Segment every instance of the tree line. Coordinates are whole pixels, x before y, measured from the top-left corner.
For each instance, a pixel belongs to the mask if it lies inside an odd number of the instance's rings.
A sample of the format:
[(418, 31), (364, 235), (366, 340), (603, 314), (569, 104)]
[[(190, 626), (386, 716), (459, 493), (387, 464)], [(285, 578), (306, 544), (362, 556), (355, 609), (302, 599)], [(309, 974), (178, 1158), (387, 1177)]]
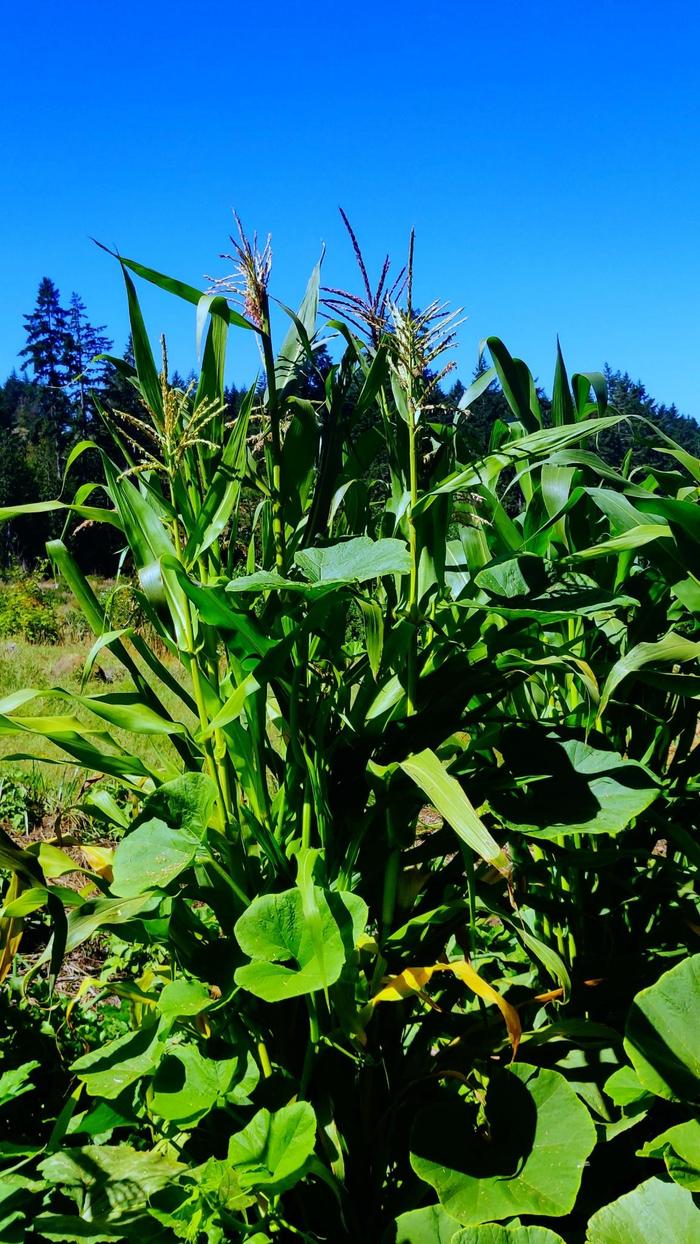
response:
[[(0, 507), (51, 500), (61, 494), (66, 466), (72, 447), (87, 438), (99, 445), (109, 441), (99, 410), (137, 415), (142, 412), (129, 376), (134, 358), (129, 340), (121, 356), (112, 355), (113, 343), (104, 326), (92, 324), (82, 297), (73, 292), (66, 307), (55, 283), (47, 276), (40, 283), (34, 309), (24, 316), (25, 343), (19, 354), (19, 364), (0, 387)], [(639, 455), (647, 454), (657, 428), (689, 452), (700, 457), (700, 425), (677, 409), (658, 402), (626, 372), (605, 367), (609, 403), (624, 415), (641, 417), (620, 424), (599, 437), (598, 452), (612, 467), (629, 469)], [(0, 525), (0, 571), (15, 563), (32, 566), (43, 557), (46, 540), (61, 533), (64, 524), (60, 515), (39, 513), (21, 522)], [(495, 421), (511, 418), (502, 390), (494, 382), (470, 407), (461, 429), (476, 456), (486, 451)], [(72, 545), (85, 571), (112, 574), (116, 568), (119, 551), (117, 536), (111, 543), (105, 540), (105, 528), (81, 524), (72, 534)], [(307, 366), (300, 380), (299, 395), (313, 402), (323, 401), (323, 378), (334, 364), (326, 348), (320, 347), (313, 367)], [(431, 400), (446, 418), (458, 409), (466, 386), (458, 380), (448, 389), (436, 385)], [(99, 476), (93, 454), (86, 453), (71, 467), (69, 493), (80, 483)], [(229, 416), (234, 417), (245, 390), (231, 386), (226, 393)], [(183, 389), (197, 377), (193, 374), (183, 379), (176, 371), (169, 379), (173, 387)], [(540, 394), (545, 413), (549, 405), (545, 391)], [(91, 503), (100, 503), (97, 493)]]

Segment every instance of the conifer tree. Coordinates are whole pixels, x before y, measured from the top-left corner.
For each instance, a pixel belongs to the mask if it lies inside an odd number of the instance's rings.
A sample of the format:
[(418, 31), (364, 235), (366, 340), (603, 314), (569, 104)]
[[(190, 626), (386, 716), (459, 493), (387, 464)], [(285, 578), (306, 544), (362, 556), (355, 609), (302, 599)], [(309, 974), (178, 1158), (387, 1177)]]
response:
[(65, 363), (69, 391), (75, 420), (81, 433), (85, 432), (92, 416), (92, 406), (89, 395), (91, 390), (101, 390), (106, 386), (109, 371), (109, 363), (95, 356), (109, 352), (112, 347), (112, 340), (105, 335), (105, 325), (94, 326), (89, 321), (85, 304), (80, 296), (74, 292), (71, 297), (67, 320)]
[(27, 341), (19, 356), (27, 359), (22, 368), (25, 373), (31, 369), (33, 379), (41, 389), (41, 398), (38, 421), (42, 431), (47, 431), (59, 439), (65, 434), (69, 420), (69, 405), (65, 390), (67, 378), (66, 358), (68, 341), (68, 327), (66, 310), (61, 305), (59, 289), (50, 278), (44, 277), (40, 284), (34, 310), (24, 317)]
[(27, 359), (22, 370), (31, 367), (34, 379), (40, 384), (51, 387), (62, 387), (66, 379), (66, 369), (65, 364), (68, 328), (66, 310), (61, 306), (59, 290), (50, 278), (44, 277), (40, 284), (34, 310), (24, 318), (28, 344), (20, 351), (20, 356)]

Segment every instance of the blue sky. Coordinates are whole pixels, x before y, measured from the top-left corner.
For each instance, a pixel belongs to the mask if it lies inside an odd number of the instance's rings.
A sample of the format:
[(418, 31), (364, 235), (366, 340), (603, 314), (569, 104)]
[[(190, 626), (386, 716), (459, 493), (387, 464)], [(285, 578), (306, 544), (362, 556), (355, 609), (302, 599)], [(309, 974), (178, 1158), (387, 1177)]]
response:
[[(643, 379), (652, 395), (700, 418), (700, 76), (697, 65), (700, 13), (695, 3), (472, 3), (307, 3), (153, 0), (92, 3), (38, 0), (3, 12), (1, 212), (0, 376), (12, 369), (23, 340), (21, 314), (31, 309), (41, 276), (54, 278), (66, 301), (73, 288), (82, 293), (94, 322), (104, 323), (122, 349), (128, 328), (118, 265), (90, 242), (91, 235), (154, 267), (204, 287), (203, 273), (221, 274), (234, 205), (249, 228), (273, 235), (273, 293), (287, 303), (297, 302), (323, 241), (328, 245), (323, 277), (330, 285), (354, 283), (353, 259), (336, 209), (345, 207), (375, 270), (387, 250), (400, 261), (411, 225), (417, 229), (417, 298), (424, 303), (436, 296), (466, 308), (457, 360), (460, 376), (470, 376), (482, 336), (499, 334), (549, 388), (557, 332), (571, 371), (600, 368), (606, 361)], [(183, 371), (196, 364), (193, 311), (149, 290), (143, 303), (154, 338), (165, 329), (174, 363)], [(246, 333), (234, 339), (230, 377), (239, 383), (252, 378), (257, 363)]]

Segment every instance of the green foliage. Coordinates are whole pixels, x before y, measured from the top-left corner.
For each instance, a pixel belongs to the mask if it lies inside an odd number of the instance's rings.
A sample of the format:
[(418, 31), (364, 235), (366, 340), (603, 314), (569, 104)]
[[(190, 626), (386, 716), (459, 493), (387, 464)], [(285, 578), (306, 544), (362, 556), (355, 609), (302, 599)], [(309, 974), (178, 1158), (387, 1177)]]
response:
[(511, 1068), (490, 1078), (484, 1106), (486, 1136), (477, 1128), (477, 1111), (463, 1100), (430, 1107), (416, 1117), (411, 1144), (411, 1164), (418, 1175), (436, 1189), (441, 1205), (459, 1224), (470, 1225), (526, 1214), (560, 1217), (571, 1211), (577, 1196), (585, 1163), (595, 1144), (595, 1130), (588, 1110), (560, 1073), (515, 1062)]
[(0, 821), (10, 825), (13, 830), (26, 829), (28, 820), (27, 814), (31, 799), (31, 793), (26, 784), (11, 777), (7, 776), (0, 779)]
[(698, 1232), (698, 1212), (690, 1193), (654, 1177), (597, 1212), (590, 1221), (586, 1238), (588, 1244), (650, 1244), (659, 1238), (659, 1230), (663, 1230), (665, 1238), (676, 1244), (693, 1244)]
[[(78, 445), (73, 463), (92, 455), (108, 505), (92, 506), (90, 481), (55, 513), (107, 527), (130, 552), (136, 605), (149, 633), (97, 596), (65, 542), (53, 539), (48, 550), (95, 639), (89, 664), (108, 656), (124, 673), (118, 689), (55, 686), (50, 712), (32, 715), (36, 686), (4, 697), (0, 729), (29, 755), (36, 744), (113, 783), (83, 800), (118, 844), (94, 863), (74, 861), (46, 844), (0, 843), (8, 883), (0, 919), (2, 966), (16, 973), (20, 921), (45, 919), (53, 940), (37, 954), (24, 985), (47, 1001), (61, 961), (98, 937), (121, 939), (96, 981), (83, 980), (72, 1006), (83, 1048), (63, 1049), (62, 1091), (17, 1177), (16, 1154), (5, 1151), (7, 1232), (25, 1215), (35, 1239), (401, 1241), (405, 1244), (578, 1244), (646, 1237), (660, 1219), (681, 1244), (697, 1234), (699, 1072), (691, 1037), (698, 1024), (697, 747), (700, 462), (662, 437), (644, 466), (615, 470), (598, 452), (601, 436), (622, 423), (599, 372), (569, 376), (558, 351), (551, 408), (524, 363), (490, 338), (493, 371), (476, 382), (461, 408), (433, 400), (452, 323), (435, 303), (419, 313), (395, 291), (333, 296), (341, 361), (315, 368), (318, 264), (280, 352), (269, 330), (269, 258), (241, 235), (235, 258), (245, 286), (244, 317), (220, 289), (212, 296), (123, 258), (134, 360), (123, 372), (138, 400), (132, 422), (106, 415), (116, 447)], [(201, 377), (189, 392), (156, 365), (132, 275), (189, 303), (203, 341)], [(228, 420), (223, 380), (227, 337), (233, 329), (258, 335), (265, 375)], [(507, 406), (479, 452), (469, 435), (466, 403), (487, 395), (497, 374)], [(28, 1104), (31, 1094), (26, 1049), (9, 1082)], [(68, 867), (83, 874), (78, 889), (62, 884)]]
[(0, 585), (0, 639), (20, 637), (31, 643), (42, 644), (57, 642), (60, 632), (60, 625), (55, 602), (50, 591), (40, 586), (36, 577), (17, 572)]

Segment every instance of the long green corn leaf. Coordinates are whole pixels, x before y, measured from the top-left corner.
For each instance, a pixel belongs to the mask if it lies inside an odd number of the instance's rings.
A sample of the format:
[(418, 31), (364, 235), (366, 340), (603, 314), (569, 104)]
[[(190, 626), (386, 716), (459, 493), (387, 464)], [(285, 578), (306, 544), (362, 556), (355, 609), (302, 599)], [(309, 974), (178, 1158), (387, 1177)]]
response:
[(511, 864), (504, 852), (483, 824), (458, 781), (447, 770), (436, 754), (430, 749), (426, 749), (401, 763), (401, 767), (416, 784), (463, 841), (478, 855), (506, 876), (511, 873)]

